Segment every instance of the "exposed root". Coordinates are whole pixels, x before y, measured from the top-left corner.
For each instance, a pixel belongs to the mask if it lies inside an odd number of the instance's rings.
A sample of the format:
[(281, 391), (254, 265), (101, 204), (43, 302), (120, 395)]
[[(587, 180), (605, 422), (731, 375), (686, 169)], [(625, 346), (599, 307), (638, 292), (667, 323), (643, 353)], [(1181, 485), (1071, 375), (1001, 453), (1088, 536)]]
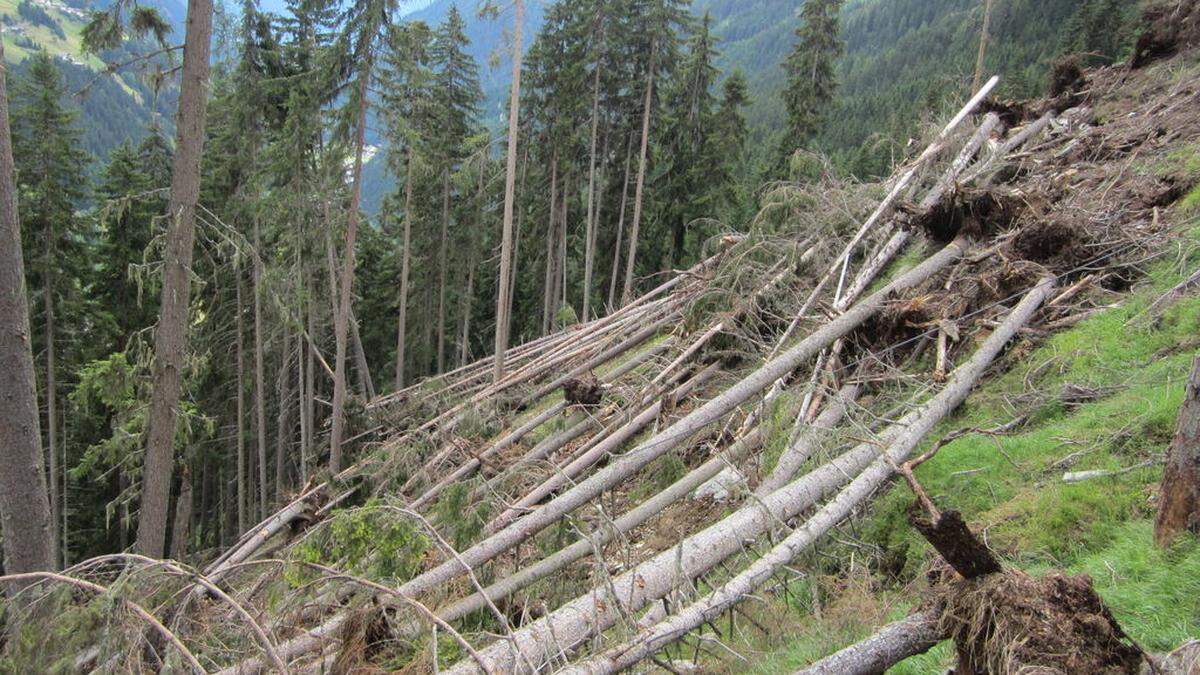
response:
[(594, 406), (601, 402), (603, 393), (603, 386), (592, 373), (587, 373), (567, 380), (563, 385), (564, 396), (567, 402), (573, 405)]
[(943, 604), (942, 626), (955, 640), (959, 662), (955, 672), (963, 675), (974, 674), (1058, 673), (1137, 674), (1143, 662), (1143, 652), (1127, 638), (1094, 588), (1088, 575), (1069, 576), (1053, 573), (1036, 579), (1016, 569), (946, 584), (938, 601)]

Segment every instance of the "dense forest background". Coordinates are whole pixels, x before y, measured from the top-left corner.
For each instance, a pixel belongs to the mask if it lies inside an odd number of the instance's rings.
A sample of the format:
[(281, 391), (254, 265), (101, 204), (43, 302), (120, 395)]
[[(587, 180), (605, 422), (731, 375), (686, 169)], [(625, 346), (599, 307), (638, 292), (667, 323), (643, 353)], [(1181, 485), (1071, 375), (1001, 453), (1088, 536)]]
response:
[[(283, 11), (268, 12), (249, 1), (217, 11), (188, 322), (173, 497), (178, 515), (170, 550), (181, 554), (224, 544), (325, 468), (341, 361), (352, 364), (344, 437), (350, 455), (370, 430), (361, 402), (491, 354), (498, 296), (508, 296), (513, 345), (607, 312), (668, 271), (692, 265), (720, 235), (748, 229), (763, 181), (810, 179), (814, 152), (829, 156), (833, 172), (864, 177), (886, 172), (927, 117), (969, 94), (984, 9), (974, 0), (753, 0), (565, 0), (529, 3), (520, 106), (511, 287), (500, 289), (497, 271), (505, 187), (503, 116), (509, 83), (503, 52), (511, 16), (440, 1), (421, 7), (368, 1), (290, 0)], [(113, 9), (26, 0), (3, 8), (5, 51), (17, 66), (9, 71), (17, 182), (44, 438), (60, 563), (129, 546), (136, 528), (151, 385), (151, 338), (159, 310), (176, 88), (173, 53), (154, 55), (180, 33), (181, 12), (166, 11), (157, 35), (84, 45), (86, 18)], [(1037, 94), (1053, 59), (1076, 52), (1101, 63), (1119, 58), (1128, 7), (1114, 0), (995, 0), (983, 73), (1003, 73), (1005, 95)], [(808, 58), (825, 74), (818, 88), (798, 74)]]

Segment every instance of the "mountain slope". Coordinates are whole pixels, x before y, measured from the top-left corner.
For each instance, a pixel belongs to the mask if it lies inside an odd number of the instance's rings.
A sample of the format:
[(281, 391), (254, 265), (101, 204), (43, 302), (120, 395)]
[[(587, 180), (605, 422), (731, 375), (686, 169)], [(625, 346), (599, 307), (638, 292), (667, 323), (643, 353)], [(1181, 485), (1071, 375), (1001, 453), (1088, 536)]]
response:
[[(104, 59), (83, 53), (80, 35), (92, 10), (103, 9), (106, 3), (93, 4), (87, 0), (0, 0), (0, 21), (3, 25), (4, 57), (10, 66), (10, 87), (19, 87), (26, 58), (42, 49), (56, 57), (63, 75), (66, 90), (74, 94), (71, 101), (80, 108), (79, 128), (83, 131), (84, 149), (102, 161), (112, 148), (126, 140), (139, 141), (154, 123), (170, 130), (175, 103), (173, 86), (157, 92), (133, 70), (100, 77), (105, 61), (124, 61), (133, 54), (123, 49), (104, 54)], [(186, 8), (179, 0), (160, 0), (154, 3), (177, 32), (183, 23)]]

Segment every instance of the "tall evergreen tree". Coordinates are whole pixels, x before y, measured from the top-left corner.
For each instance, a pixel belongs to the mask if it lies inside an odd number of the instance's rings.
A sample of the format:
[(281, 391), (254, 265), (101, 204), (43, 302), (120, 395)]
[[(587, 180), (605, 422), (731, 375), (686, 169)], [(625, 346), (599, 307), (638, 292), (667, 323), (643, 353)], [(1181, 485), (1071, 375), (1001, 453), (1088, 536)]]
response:
[[(38, 271), (36, 285), (41, 288), (42, 318), (41, 350), (45, 356), (43, 397), (46, 403), (45, 423), (51, 507), (51, 531), (57, 533), (60, 520), (60, 488), (62, 453), (59, 436), (59, 401), (60, 377), (58, 333), (58, 316), (78, 316), (79, 312), (62, 307), (82, 268), (82, 219), (76, 217), (76, 210), (85, 195), (87, 154), (80, 149), (81, 133), (75, 123), (76, 113), (64, 106), (65, 88), (57, 64), (47, 52), (41, 51), (33, 57), (26, 76), (15, 93), (17, 103), (13, 117), (14, 151), (27, 251), (39, 251), (40, 263), (31, 266)], [(56, 558), (59, 538), (56, 534), (53, 538)]]
[[(5, 69), (0, 69), (0, 326), (0, 367), (6, 376), (0, 382), (0, 400), (4, 400), (4, 412), (0, 416), (0, 448), (3, 452), (0, 468), (0, 531), (2, 535), (5, 571), (10, 574), (52, 569), (55, 562), (51, 539), (49, 502), (42, 458), (34, 368), (31, 344), (20, 226), (18, 217)], [(0, 61), (3, 61), (3, 47), (0, 43)]]
[(449, 232), (451, 216), (452, 175), (464, 158), (464, 144), (473, 131), (482, 95), (479, 83), (478, 66), (466, 51), (470, 43), (465, 33), (465, 23), (456, 6), (452, 6), (446, 18), (436, 31), (431, 50), (431, 62), (434, 69), (432, 118), (436, 121), (436, 133), (432, 150), (441, 182), (441, 225), (437, 255), (438, 281), (435, 352), (437, 373), (445, 371), (445, 346), (447, 276)]
[(833, 98), (836, 85), (834, 62), (843, 53), (844, 45), (839, 35), (839, 14), (843, 0), (808, 0), (801, 10), (801, 25), (795, 30), (796, 42), (783, 65), (787, 80), (783, 98), (787, 113), (787, 121), (779, 150), (779, 170), (783, 170), (794, 152), (808, 144), (819, 129), (825, 112)]

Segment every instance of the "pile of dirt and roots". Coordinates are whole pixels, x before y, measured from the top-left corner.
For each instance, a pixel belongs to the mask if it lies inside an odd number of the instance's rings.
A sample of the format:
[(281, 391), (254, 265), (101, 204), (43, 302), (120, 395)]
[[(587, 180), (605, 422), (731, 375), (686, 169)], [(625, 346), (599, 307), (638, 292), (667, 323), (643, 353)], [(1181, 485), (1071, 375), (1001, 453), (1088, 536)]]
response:
[(1125, 634), (1093, 587), (1092, 580), (1085, 575), (1071, 576), (1055, 573), (1034, 577), (1017, 570), (1008, 570), (972, 579), (950, 582), (938, 591), (943, 631), (954, 639), (958, 662), (954, 672), (958, 675), (1034, 673), (1041, 675), (1084, 673), (1112, 675), (1135, 674), (1140, 672), (1144, 657), (1142, 652)]

